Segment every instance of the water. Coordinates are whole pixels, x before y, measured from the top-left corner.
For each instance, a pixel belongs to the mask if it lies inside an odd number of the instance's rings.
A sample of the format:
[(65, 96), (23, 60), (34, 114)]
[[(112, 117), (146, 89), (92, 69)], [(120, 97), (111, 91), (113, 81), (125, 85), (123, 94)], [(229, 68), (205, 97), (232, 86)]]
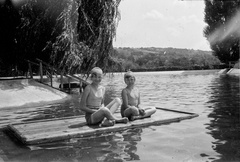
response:
[[(194, 71), (189, 72), (160, 72), (136, 73), (137, 82), (137, 86), (141, 92), (141, 100), (143, 105), (148, 105), (190, 112), (199, 114), (199, 117), (169, 124), (145, 127), (134, 129), (82, 138), (75, 138), (59, 142), (33, 146), (22, 146), (9, 137), (2, 131), (0, 133), (0, 161), (39, 162), (47, 162), (103, 161), (141, 161), (186, 162), (227, 161), (240, 161), (240, 119), (239, 112), (240, 106), (239, 77), (234, 77), (216, 74), (216, 71)], [(53, 105), (47, 105), (44, 107), (13, 109), (1, 109), (0, 120), (0, 127), (12, 122), (18, 122), (68, 116), (75, 116), (83, 113), (78, 109), (79, 102), (77, 93), (73, 93), (73, 100), (63, 103), (57, 103)], [(106, 75), (103, 80), (103, 85), (107, 86), (106, 103), (113, 97), (120, 96), (121, 90), (125, 85), (123, 81), (123, 74), (115, 74), (113, 78), (111, 75)]]

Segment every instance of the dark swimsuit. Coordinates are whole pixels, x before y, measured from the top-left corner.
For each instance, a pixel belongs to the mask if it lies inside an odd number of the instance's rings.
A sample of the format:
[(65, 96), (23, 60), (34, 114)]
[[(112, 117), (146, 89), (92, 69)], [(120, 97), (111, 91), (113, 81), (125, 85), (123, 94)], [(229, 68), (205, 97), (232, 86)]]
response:
[(91, 113), (85, 113), (85, 116), (86, 122), (88, 125), (92, 125), (91, 117)]

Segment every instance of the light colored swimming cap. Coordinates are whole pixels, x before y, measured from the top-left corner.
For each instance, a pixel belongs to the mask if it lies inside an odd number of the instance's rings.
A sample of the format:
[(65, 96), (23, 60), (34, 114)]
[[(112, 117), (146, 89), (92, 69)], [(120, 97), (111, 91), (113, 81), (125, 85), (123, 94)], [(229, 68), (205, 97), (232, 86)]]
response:
[(96, 74), (103, 74), (103, 73), (102, 69), (98, 67), (94, 67), (91, 71), (91, 74), (95, 73)]
[(130, 76), (135, 77), (133, 72), (132, 71), (128, 71), (124, 74), (124, 78), (128, 77), (132, 77)]

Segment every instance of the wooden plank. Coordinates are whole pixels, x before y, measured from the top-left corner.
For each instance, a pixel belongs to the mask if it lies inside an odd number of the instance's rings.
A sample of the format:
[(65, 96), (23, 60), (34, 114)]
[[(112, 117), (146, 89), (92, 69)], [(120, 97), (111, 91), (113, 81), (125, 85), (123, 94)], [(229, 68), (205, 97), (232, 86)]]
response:
[(12, 136), (13, 136), (19, 140), (20, 142), (24, 143), (28, 140), (27, 139), (24, 135), (25, 134), (20, 133), (22, 132), (20, 131), (13, 126), (11, 125), (7, 126), (11, 129), (7, 129), (11, 132), (7, 132)]
[[(54, 122), (50, 122), (54, 124), (49, 125), (49, 122), (48, 125), (42, 126), (38, 124), (30, 125), (32, 127), (28, 127), (28, 125), (24, 125), (23, 127), (21, 126), (17, 127), (19, 131), (20, 130), (24, 131), (24, 133), (28, 135), (34, 134), (38, 134), (39, 135), (45, 132), (49, 133), (50, 132), (64, 131), (70, 126), (75, 124), (76, 125), (79, 121), (75, 119), (76, 120), (63, 120), (63, 122), (56, 121), (53, 123)], [(84, 122), (81, 122), (79, 123), (83, 123), (86, 124), (84, 119)]]
[[(145, 127), (151, 125), (162, 124), (180, 121), (181, 120), (193, 118), (198, 116), (197, 114), (167, 109), (161, 108), (157, 108), (157, 112), (151, 116), (153, 117), (132, 121), (126, 124), (119, 123), (114, 125), (115, 126), (108, 127), (90, 126), (86, 125), (85, 118), (82, 116), (76, 117), (70, 117), (55, 119), (44, 120), (32, 122), (8, 125), (8, 129), (17, 139), (23, 143), (30, 145), (49, 142), (64, 140), (71, 138), (89, 136), (97, 134), (112, 132), (133, 128), (140, 127)], [(120, 116), (120, 113), (117, 113), (116, 116)]]

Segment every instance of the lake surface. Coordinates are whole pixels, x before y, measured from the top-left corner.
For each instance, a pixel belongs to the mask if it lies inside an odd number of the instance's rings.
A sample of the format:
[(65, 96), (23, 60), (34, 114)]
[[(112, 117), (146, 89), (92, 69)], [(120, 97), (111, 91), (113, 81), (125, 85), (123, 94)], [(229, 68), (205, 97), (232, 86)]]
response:
[[(151, 126), (110, 133), (83, 138), (75, 138), (63, 141), (34, 146), (23, 146), (7, 136), (1, 128), (0, 135), (0, 161), (39, 162), (57, 162), (96, 161), (134, 161), (190, 162), (199, 162), (214, 161), (218, 162), (240, 161), (240, 92), (239, 77), (219, 75), (215, 69), (210, 71), (196, 71), (146, 72), (136, 73), (136, 83), (141, 93), (141, 100), (143, 105), (148, 105), (195, 113), (199, 114), (199, 117), (168, 124)], [(1, 109), (0, 118), (0, 126), (2, 127), (9, 123), (16, 122), (37, 120), (60, 117), (81, 115), (83, 113), (78, 109), (79, 101), (79, 96), (77, 91), (72, 93), (73, 99), (64, 103), (58, 103), (51, 105), (46, 105), (45, 107)], [(120, 97), (121, 89), (125, 87), (123, 79), (123, 74), (115, 74), (114, 76), (107, 74), (102, 81), (103, 85), (107, 87), (106, 104), (114, 97)]]

